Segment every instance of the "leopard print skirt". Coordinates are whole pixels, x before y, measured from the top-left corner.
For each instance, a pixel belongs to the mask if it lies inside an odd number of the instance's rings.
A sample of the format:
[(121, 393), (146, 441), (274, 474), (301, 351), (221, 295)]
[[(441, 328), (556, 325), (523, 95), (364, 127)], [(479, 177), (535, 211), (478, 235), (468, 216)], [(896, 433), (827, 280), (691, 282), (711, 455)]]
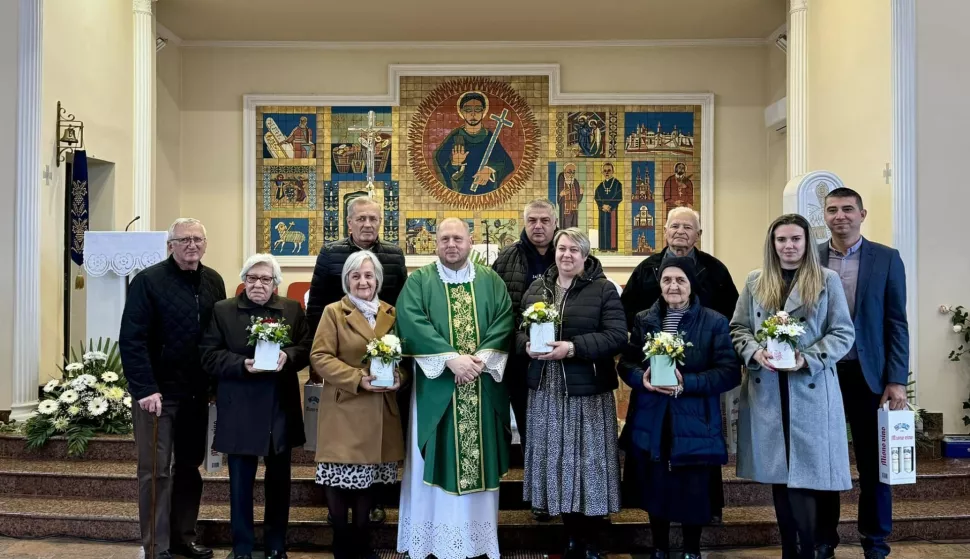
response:
[(378, 464), (353, 464), (319, 463), (316, 472), (316, 483), (318, 484), (346, 489), (365, 489), (376, 483), (391, 484), (397, 482), (398, 465), (395, 461)]

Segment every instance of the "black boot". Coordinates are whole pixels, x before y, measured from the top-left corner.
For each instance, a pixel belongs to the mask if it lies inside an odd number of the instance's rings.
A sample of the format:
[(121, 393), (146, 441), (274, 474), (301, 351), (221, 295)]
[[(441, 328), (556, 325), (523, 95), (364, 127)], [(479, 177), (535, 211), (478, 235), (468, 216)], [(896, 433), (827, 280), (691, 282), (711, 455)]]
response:
[(654, 550), (651, 555), (649, 559), (668, 559), (668, 552), (660, 550)]
[(583, 559), (585, 556), (585, 547), (578, 541), (574, 538), (570, 537), (563, 555), (563, 559)]
[(351, 527), (346, 525), (342, 526), (335, 525), (333, 528), (333, 537), (332, 552), (335, 559), (356, 559), (354, 551), (354, 539), (351, 531)]

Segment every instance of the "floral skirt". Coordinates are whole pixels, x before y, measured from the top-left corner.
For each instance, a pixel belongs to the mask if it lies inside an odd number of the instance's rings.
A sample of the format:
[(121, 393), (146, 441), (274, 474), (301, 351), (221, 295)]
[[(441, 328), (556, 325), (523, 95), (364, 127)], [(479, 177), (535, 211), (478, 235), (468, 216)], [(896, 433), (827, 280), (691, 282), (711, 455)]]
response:
[(395, 461), (378, 464), (354, 464), (318, 463), (316, 477), (317, 484), (346, 489), (365, 489), (376, 483), (391, 484), (397, 482), (398, 465)]

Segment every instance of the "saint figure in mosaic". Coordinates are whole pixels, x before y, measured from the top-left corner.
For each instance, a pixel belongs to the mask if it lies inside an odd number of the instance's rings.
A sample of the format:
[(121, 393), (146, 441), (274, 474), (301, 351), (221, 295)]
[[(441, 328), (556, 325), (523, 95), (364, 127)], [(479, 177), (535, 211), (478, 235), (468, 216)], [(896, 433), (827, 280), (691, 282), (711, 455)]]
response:
[(686, 174), (686, 165), (680, 162), (675, 165), (675, 173), (666, 179), (664, 186), (664, 192), (663, 197), (667, 208), (682, 207), (694, 208), (694, 187), (689, 175)]
[(564, 166), (563, 172), (559, 174), (557, 181), (557, 190), (559, 213), (559, 227), (564, 229), (579, 226), (579, 205), (583, 198), (583, 193), (579, 182), (576, 177), (577, 171), (576, 164), (569, 163)]
[[(438, 177), (450, 190), (467, 195), (481, 195), (495, 191), (514, 170), (514, 163), (502, 144), (500, 136), (503, 129), (513, 127), (514, 123), (507, 119), (507, 110), (500, 115), (488, 115), (488, 99), (482, 92), (472, 91), (460, 95), (458, 102), (458, 112), (464, 123), (451, 132), (433, 152)], [(485, 126), (488, 119), (495, 122), (494, 131)]]
[(594, 199), (599, 210), (599, 236), (598, 249), (604, 251), (616, 251), (618, 247), (618, 209), (623, 197), (623, 187), (621, 182), (614, 177), (615, 170), (612, 163), (604, 163), (603, 168), (604, 179), (595, 190)]

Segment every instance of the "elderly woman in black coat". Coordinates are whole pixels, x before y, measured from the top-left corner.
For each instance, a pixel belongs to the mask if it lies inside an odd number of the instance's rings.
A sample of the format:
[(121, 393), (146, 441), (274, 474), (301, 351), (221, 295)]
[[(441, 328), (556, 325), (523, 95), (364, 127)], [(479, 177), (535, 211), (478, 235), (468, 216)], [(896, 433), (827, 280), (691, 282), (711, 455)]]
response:
[[(629, 344), (619, 364), (619, 374), (632, 389), (630, 419), (625, 426), (623, 437), (635, 455), (638, 505), (649, 513), (654, 546), (653, 559), (667, 559), (669, 552), (669, 529), (671, 521), (682, 523), (685, 559), (700, 559), (700, 542), (702, 526), (708, 523), (712, 514), (709, 493), (712, 468), (719, 468), (728, 461), (722, 431), (719, 395), (737, 386), (741, 379), (741, 365), (732, 345), (728, 320), (719, 313), (701, 306), (694, 291), (695, 273), (693, 259), (686, 257), (672, 257), (664, 260), (659, 269), (661, 297), (652, 307), (636, 314)], [(651, 385), (650, 367), (646, 364), (643, 350), (647, 336), (662, 332), (679, 334), (692, 346), (685, 349), (684, 362), (676, 368), (677, 386), (659, 387)]]
[[(303, 310), (298, 302), (276, 295), (273, 290), (282, 282), (280, 267), (274, 257), (268, 254), (256, 254), (247, 260), (240, 274), (246, 289), (239, 296), (216, 303), (208, 329), (200, 345), (203, 352), (202, 363), (206, 371), (217, 379), (217, 423), (213, 449), (228, 455), (233, 551), (235, 559), (251, 559), (254, 545), (253, 489), (259, 457), (263, 457), (265, 465), (265, 546), (267, 559), (285, 558), (285, 537), (288, 520), (291, 471), (291, 449), (303, 445), (305, 441), (298, 372), (308, 365), (310, 338)], [(248, 345), (248, 328), (253, 317), (275, 319), (290, 327), (290, 342), (281, 348), (274, 370), (267, 371), (254, 369), (254, 347)]]
[(604, 516), (620, 510), (616, 406), (612, 391), (618, 387), (615, 358), (623, 349), (627, 340), (625, 316), (616, 287), (606, 278), (599, 260), (590, 255), (589, 238), (577, 228), (559, 230), (554, 238), (555, 263), (542, 277), (534, 281), (524, 296), (521, 305), (523, 311), (538, 301), (557, 308), (562, 318), (551, 353), (532, 353), (527, 332), (520, 332), (517, 337), (517, 352), (531, 357), (526, 379), (529, 388), (524, 477), (524, 499), (553, 516), (562, 515), (568, 538), (564, 559), (596, 558), (600, 555), (594, 541), (598, 523)]

